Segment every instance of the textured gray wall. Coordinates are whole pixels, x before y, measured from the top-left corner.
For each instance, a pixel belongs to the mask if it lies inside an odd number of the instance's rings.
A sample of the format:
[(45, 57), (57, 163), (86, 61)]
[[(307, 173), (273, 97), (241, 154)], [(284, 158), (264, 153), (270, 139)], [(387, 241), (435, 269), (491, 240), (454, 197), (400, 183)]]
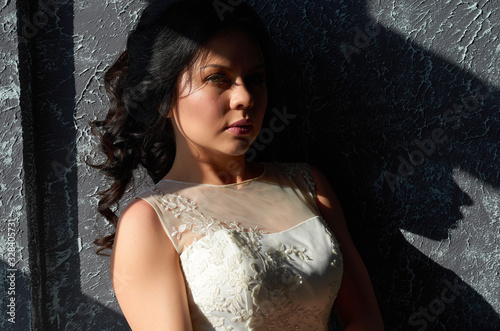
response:
[(0, 29), (2, 33), (0, 40), (0, 74), (1, 126), (0, 163), (0, 250), (1, 254), (0, 285), (0, 293), (2, 293), (0, 327), (2, 329), (6, 329), (7, 319), (15, 318), (15, 322), (25, 326), (29, 326), (31, 297), (30, 292), (29, 266), (30, 256), (27, 245), (28, 229), (26, 217), (27, 213), (27, 207), (25, 203), (23, 183), (26, 172), (23, 168), (23, 146), (20, 101), (21, 90), (19, 76), (19, 53), (17, 47), (17, 36), (15, 3), (2, 1), (0, 5)]
[[(276, 111), (292, 113), (284, 132), (270, 132), (260, 137), (251, 154), (262, 160), (309, 161), (326, 172), (340, 197), (355, 241), (369, 269), (388, 330), (494, 330), (500, 328), (500, 156), (497, 151), (500, 139), (500, 10), (496, 1), (311, 0), (307, 1), (250, 1), (268, 24), (279, 49), (281, 62), (288, 70), (283, 79), (285, 94)], [(96, 193), (107, 183), (83, 163), (86, 156), (96, 157), (88, 122), (104, 115), (106, 104), (102, 87), (102, 74), (123, 48), (126, 36), (143, 4), (131, 1), (88, 1), (75, 3), (65, 0), (14, 1), (0, 0), (0, 90), (2, 131), (0, 181), (0, 249), (2, 253), (0, 292), (2, 290), (0, 330), (127, 330), (127, 326), (112, 293), (108, 272), (109, 259), (96, 256), (92, 242), (96, 235), (108, 231), (101, 221), (95, 225)], [(15, 324), (8, 322), (11, 298), (15, 299)], [(138, 185), (147, 184), (139, 174)]]

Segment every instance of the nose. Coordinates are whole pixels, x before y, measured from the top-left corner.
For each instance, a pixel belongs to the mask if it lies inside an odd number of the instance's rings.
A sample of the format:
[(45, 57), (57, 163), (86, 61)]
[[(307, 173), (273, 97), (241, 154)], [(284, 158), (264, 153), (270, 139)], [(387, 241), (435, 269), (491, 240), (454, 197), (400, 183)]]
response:
[(230, 104), (230, 108), (236, 110), (246, 110), (251, 109), (254, 105), (254, 99), (244, 82), (236, 82), (233, 87), (233, 90), (231, 95)]

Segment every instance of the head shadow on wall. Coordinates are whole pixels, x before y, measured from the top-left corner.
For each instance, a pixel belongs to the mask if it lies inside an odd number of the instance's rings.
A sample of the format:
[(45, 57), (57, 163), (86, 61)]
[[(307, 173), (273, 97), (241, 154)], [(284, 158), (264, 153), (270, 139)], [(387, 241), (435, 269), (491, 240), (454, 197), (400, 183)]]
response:
[[(463, 214), (464, 208), (475, 206), (481, 210), (483, 187), (487, 186), (497, 193), (500, 188), (500, 158), (496, 152), (500, 138), (498, 105), (500, 101), (500, 91), (480, 75), (492, 70), (500, 71), (500, 63), (493, 64), (487, 47), (466, 62), (460, 63), (432, 51), (432, 47), (423, 47), (415, 40), (375, 22), (366, 9), (371, 1), (267, 1), (249, 1), (268, 24), (272, 37), (278, 45), (281, 65), (287, 69), (281, 78), (285, 96), (279, 112), (285, 110), (289, 117), (285, 130), (260, 138), (262, 147), (257, 153), (257, 160), (308, 161), (322, 169), (330, 178), (342, 203), (353, 237), (370, 271), (387, 329), (423, 330), (437, 328), (472, 330), (480, 329), (489, 330), (500, 326), (494, 294), (484, 290), (486, 279), (469, 286), (471, 268), (477, 276), (497, 262), (489, 253), (466, 252), (469, 240), (488, 252), (487, 236), (491, 236), (491, 225), (498, 221), (498, 215), (484, 212), (466, 218)], [(432, 255), (448, 254), (454, 268), (447, 268), (437, 263), (426, 253), (410, 244), (402, 232), (421, 237), (424, 243), (432, 243)], [(447, 250), (453, 232), (467, 236), (467, 228), (483, 229), (469, 235), (467, 242), (455, 243)], [(427, 13), (426, 21), (446, 21), (444, 14), (424, 8), (414, 8)], [(418, 32), (419, 38), (430, 43), (436, 32), (423, 27)], [(389, 7), (397, 1), (378, 1), (380, 18), (385, 6)], [(451, 33), (440, 38), (453, 46), (455, 35)], [(456, 22), (448, 29), (463, 30), (467, 27)], [(463, 68), (468, 64), (475, 66), (477, 73), (473, 74)], [(472, 258), (477, 266), (463, 265)]]

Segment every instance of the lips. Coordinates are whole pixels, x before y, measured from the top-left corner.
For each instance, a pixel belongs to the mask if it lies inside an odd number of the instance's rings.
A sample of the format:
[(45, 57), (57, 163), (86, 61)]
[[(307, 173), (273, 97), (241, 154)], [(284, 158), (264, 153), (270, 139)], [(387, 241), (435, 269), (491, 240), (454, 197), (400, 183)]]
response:
[(248, 119), (243, 119), (238, 121), (237, 121), (230, 124), (226, 129), (228, 131), (236, 135), (244, 135), (251, 134), (254, 130), (252, 121)]

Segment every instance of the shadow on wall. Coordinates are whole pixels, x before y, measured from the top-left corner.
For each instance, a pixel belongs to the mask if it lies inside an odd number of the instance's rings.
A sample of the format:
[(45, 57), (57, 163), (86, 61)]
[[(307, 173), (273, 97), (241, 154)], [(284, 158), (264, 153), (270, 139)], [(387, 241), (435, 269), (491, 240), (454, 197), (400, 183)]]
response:
[[(410, 245), (402, 234), (401, 229), (438, 241), (446, 241), (450, 232), (461, 230), (469, 219), (463, 218), (461, 206), (470, 206), (476, 200), (463, 192), (455, 181), (453, 170), (460, 168), (496, 189), (500, 189), (500, 160), (496, 153), (500, 136), (498, 131), (500, 92), (467, 72), (372, 22), (363, 10), (365, 1), (332, 1), (321, 0), (303, 1), (256, 0), (250, 2), (268, 23), (273, 36), (282, 51), (282, 59), (290, 73), (283, 77), (283, 86), (289, 97), (285, 102), (287, 114), (291, 114), (285, 130), (266, 140), (265, 149), (258, 149), (258, 158), (285, 161), (307, 160), (321, 168), (330, 177), (343, 204), (353, 237), (369, 269), (388, 330), (492, 330), (500, 328), (500, 317), (491, 304), (463, 280), (466, 276), (443, 267)], [(47, 270), (47, 318), (59, 314), (60, 328), (70, 330), (89, 325), (100, 330), (123, 330), (127, 324), (121, 315), (84, 295), (80, 288), (80, 261), (78, 257), (78, 200), (76, 171), (62, 180), (51, 178), (37, 186), (44, 198), (37, 203), (46, 221), (45, 235)], [(59, 114), (55, 118), (47, 117), (36, 124), (46, 143), (37, 144), (39, 156), (66, 164), (67, 154), (64, 149), (68, 142), (76, 145), (76, 133), (72, 124), (74, 114), (58, 110), (74, 109), (74, 80), (65, 80), (66, 88), (52, 84), (73, 75), (74, 61), (72, 31), (61, 30), (56, 43), (39, 45), (38, 54), (52, 54), (53, 58), (38, 69), (49, 83), (38, 80), (37, 103), (49, 107), (43, 114)], [(491, 233), (490, 219), (483, 213), (473, 220), (475, 227)], [(477, 274), (490, 263), (499, 263), (485, 255), (474, 256)], [(439, 246), (435, 254), (448, 254), (460, 261), (458, 253)], [(68, 98), (53, 104), (44, 100), (61, 100), (49, 95), (58, 93)], [(40, 167), (41, 173), (54, 173), (50, 164)], [(485, 281), (478, 278), (474, 287), (483, 287)], [(69, 207), (56, 214), (62, 201)], [(72, 7), (68, 9), (67, 19), (72, 18)], [(51, 31), (60, 31), (61, 21)], [(71, 163), (76, 164), (74, 152), (70, 157)], [(54, 156), (47, 155), (47, 151), (56, 151)]]
[[(499, 307), (492, 307), (491, 302), (497, 302), (496, 293), (487, 291), (493, 278), (498, 280), (498, 257), (490, 255), (499, 239), (492, 225), (498, 227), (498, 219), (484, 211), (495, 206), (481, 205), (483, 185), (489, 185), (495, 190), (500, 190), (500, 157), (497, 152), (500, 135), (499, 91), (465, 70), (372, 21), (363, 10), (369, 1), (271, 1), (251, 1), (269, 24), (272, 35), (281, 48), (283, 61), (289, 69), (283, 83), (292, 98), (286, 101), (289, 113), (300, 115), (259, 155), (259, 159), (307, 160), (321, 168), (330, 177), (341, 200), (354, 239), (369, 269), (388, 330), (494, 330), (500, 328)], [(406, 240), (401, 231), (423, 238), (422, 242), (430, 247), (431, 254), (425, 255)], [(488, 49), (471, 61), (486, 73), (491, 63), (480, 64), (496, 49)], [(464, 219), (463, 209), (479, 204), (482, 212)], [(447, 269), (432, 260), (444, 255), (453, 268)], [(454, 243), (449, 236), (464, 238), (466, 242)], [(437, 13), (429, 12), (430, 19), (444, 19)], [(476, 181), (469, 181), (463, 173), (476, 177)], [(378, 4), (390, 6), (397, 1), (386, 1)], [(456, 183), (467, 186), (470, 196)], [(467, 232), (470, 228), (477, 229), (472, 234)], [(455, 40), (452, 33), (448, 42)], [(418, 34), (427, 34), (423, 28)], [(460, 30), (458, 25), (449, 29)], [(425, 38), (436, 37), (430, 33)]]
[[(65, 317), (59, 319), (59, 327), (49, 329), (68, 331), (87, 329), (98, 327), (98, 330), (125, 330), (129, 329), (122, 315), (106, 307), (101, 303), (83, 294), (71, 293), (72, 303), (72, 308), (58, 313)], [(11, 322), (4, 322), (3, 329), (7, 330), (11, 329), (16, 331), (16, 325), (25, 330), (30, 329), (29, 314), (30, 316), (30, 310), (23, 307), (30, 307), (26, 300), (29, 295), (26, 291), (30, 288), (25, 285), (29, 280), (29, 275), (16, 270), (14, 281), (15, 294), (11, 296), (5, 295), (4, 298), (13, 297), (15, 301), (14, 309), (7, 308), (7, 319), (11, 319)], [(2, 261), (0, 270), (12, 270), (6, 263)], [(12, 274), (12, 272), (7, 272), (7, 274)], [(35, 329), (32, 324), (31, 329)], [(6, 295), (9, 292), (5, 291)], [(5, 306), (8, 306), (6, 302)]]

